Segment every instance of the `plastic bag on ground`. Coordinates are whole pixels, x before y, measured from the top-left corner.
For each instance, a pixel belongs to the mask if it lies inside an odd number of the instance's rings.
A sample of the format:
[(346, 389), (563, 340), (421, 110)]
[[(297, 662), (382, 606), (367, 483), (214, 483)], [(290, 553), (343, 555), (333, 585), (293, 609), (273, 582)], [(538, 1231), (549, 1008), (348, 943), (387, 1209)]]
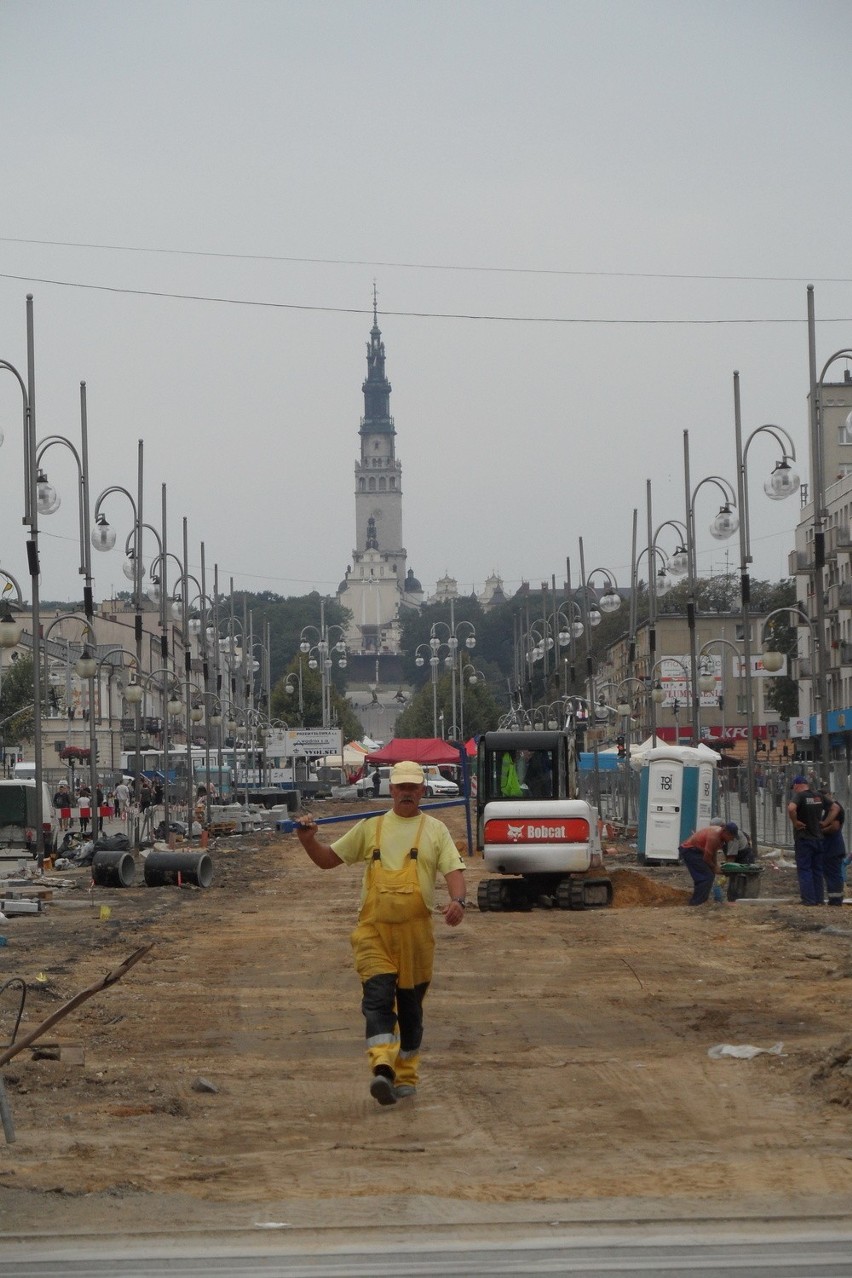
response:
[(783, 1043), (779, 1042), (768, 1048), (759, 1047), (746, 1044), (737, 1045), (727, 1044), (717, 1044), (708, 1048), (708, 1055), (711, 1059), (716, 1060), (726, 1057), (731, 1057), (739, 1059), (751, 1059), (761, 1054), (783, 1055)]
[(90, 840), (83, 844), (78, 853), (74, 863), (78, 866), (85, 866), (91, 864), (95, 853), (95, 842)]

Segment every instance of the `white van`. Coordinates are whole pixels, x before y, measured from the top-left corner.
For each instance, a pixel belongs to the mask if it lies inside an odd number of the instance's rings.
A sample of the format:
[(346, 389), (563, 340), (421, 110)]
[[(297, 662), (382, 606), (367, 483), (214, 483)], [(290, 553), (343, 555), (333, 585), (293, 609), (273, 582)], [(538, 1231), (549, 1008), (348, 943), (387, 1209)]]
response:
[[(36, 780), (25, 778), (0, 779), (0, 857), (25, 850), (34, 854), (36, 850)], [(42, 815), (45, 854), (51, 854), (57, 850), (58, 824), (48, 786), (42, 782)]]
[[(456, 797), (459, 793), (458, 785), (442, 776), (438, 767), (434, 765), (423, 765), (425, 792), (425, 797), (439, 796), (445, 798)], [(357, 793), (359, 797), (372, 797), (374, 793), (373, 786), (373, 773), (376, 769), (372, 769), (365, 778), (360, 779), (357, 783)], [(390, 797), (390, 779), (391, 766), (379, 766), (380, 782), (379, 797)]]

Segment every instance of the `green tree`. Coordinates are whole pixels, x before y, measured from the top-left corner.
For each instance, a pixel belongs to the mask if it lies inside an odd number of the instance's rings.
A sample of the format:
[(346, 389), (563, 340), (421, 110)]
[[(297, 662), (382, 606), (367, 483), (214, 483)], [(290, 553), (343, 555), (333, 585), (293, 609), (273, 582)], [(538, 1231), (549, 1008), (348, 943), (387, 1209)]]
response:
[[(340, 637), (336, 627), (346, 627), (350, 614), (332, 599), (313, 592), (304, 596), (282, 597), (271, 592), (245, 593), (235, 592), (234, 597), (234, 614), (238, 623), (234, 629), (241, 635), (244, 615), (250, 618), (254, 643), (264, 643), (267, 623), (269, 627), (270, 682), (274, 685), (298, 655), (303, 631), (307, 631), (306, 638), (312, 647), (317, 643), (322, 616), (335, 642)], [(229, 599), (220, 601), (219, 616), (221, 635), (227, 634), (231, 603)], [(346, 691), (346, 673), (335, 664), (332, 673), (333, 684), (341, 693)]]
[[(695, 582), (695, 603), (697, 612), (704, 614), (730, 614), (739, 610), (739, 581), (733, 573), (724, 573), (715, 576), (704, 578), (697, 578)], [(684, 576), (663, 596), (657, 598), (656, 606), (658, 615), (686, 615), (690, 594), (689, 582)], [(752, 583), (754, 589), (759, 583)]]
[[(451, 707), (450, 675), (444, 675), (438, 679), (436, 697), (433, 702), (433, 690), (431, 681), (422, 686), (396, 721), (395, 728), (395, 736), (407, 738), (432, 738), (435, 734), (435, 717), (444, 709), (446, 723), (450, 712), (446, 707)], [(437, 712), (433, 712), (436, 704)]]
[(19, 656), (17, 660), (4, 667), (2, 674), (2, 687), (0, 691), (0, 736), (5, 740), (31, 740), (34, 730), (33, 697), (33, 662), (31, 656)]
[[(435, 735), (435, 720), (438, 716), (437, 731), (440, 736), (442, 712), (445, 731), (448, 735), (452, 722), (452, 673), (447, 671), (438, 678), (434, 697), (431, 679), (422, 686), (396, 721), (395, 735), (399, 737), (430, 738)], [(469, 683), (469, 673), (474, 667), (466, 664), (463, 671), (464, 683), (464, 733), (466, 738), (497, 728), (502, 711), (487, 682), (478, 679), (474, 685)], [(456, 714), (460, 718), (461, 700), (460, 672), (456, 686)]]
[[(282, 719), (290, 728), (307, 727), (321, 727), (323, 722), (322, 683), (319, 669), (311, 670), (306, 662), (299, 663), (295, 658), (287, 671), (273, 687), (271, 697), (271, 712), (273, 718)], [(330, 700), (332, 720), (335, 726), (340, 727), (346, 740), (359, 739), (363, 734), (362, 726), (350, 703), (333, 685), (330, 690)], [(293, 691), (287, 692), (288, 682)], [(299, 681), (301, 677), (301, 696)]]
[[(573, 646), (558, 647), (558, 637), (549, 653), (547, 681), (543, 674), (543, 663), (522, 670), (519, 683), (516, 658), (524, 637), (532, 630), (543, 631), (545, 618), (552, 640), (554, 604), (552, 592), (532, 591), (525, 586), (511, 599), (484, 612), (476, 598), (457, 599), (454, 605), (454, 618), (458, 635), (462, 643), (470, 632), (468, 627), (458, 625), (462, 621), (471, 621), (476, 631), (475, 649), (462, 651), (475, 665), (486, 672), (491, 693), (501, 714), (508, 709), (511, 695), (516, 701), (519, 695), (527, 705), (540, 704), (555, 700), (565, 691), (582, 693), (586, 674), (586, 638), (582, 635)], [(439, 641), (445, 642), (450, 621), (450, 604), (432, 605), (404, 620), (402, 641), (404, 674), (415, 689), (429, 688), (427, 701), (431, 696), (431, 672), (427, 652), (433, 624)], [(609, 645), (629, 627), (629, 611), (626, 599), (617, 613), (603, 614), (600, 625), (591, 630), (592, 659), (597, 663)], [(577, 616), (573, 604), (557, 596), (562, 616), (557, 623), (557, 637), (567, 618)], [(637, 621), (647, 616), (647, 592), (641, 586), (637, 598)], [(424, 664), (417, 666), (418, 647)]]

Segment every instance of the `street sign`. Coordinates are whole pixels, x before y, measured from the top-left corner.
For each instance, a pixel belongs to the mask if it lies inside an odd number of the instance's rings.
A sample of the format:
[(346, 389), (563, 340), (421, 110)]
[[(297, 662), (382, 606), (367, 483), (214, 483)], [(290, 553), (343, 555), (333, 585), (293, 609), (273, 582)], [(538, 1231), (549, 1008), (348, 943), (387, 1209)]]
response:
[(313, 758), (342, 753), (342, 732), (338, 729), (311, 728), (290, 730), (286, 732), (287, 746), (286, 752), (287, 757), (309, 757)]

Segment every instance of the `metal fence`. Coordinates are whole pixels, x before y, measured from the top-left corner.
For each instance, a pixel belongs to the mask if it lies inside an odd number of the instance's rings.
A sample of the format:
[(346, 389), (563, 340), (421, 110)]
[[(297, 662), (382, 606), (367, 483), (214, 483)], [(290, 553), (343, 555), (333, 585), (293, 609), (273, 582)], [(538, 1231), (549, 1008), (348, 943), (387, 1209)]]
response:
[[(756, 769), (755, 801), (757, 824), (756, 837), (760, 845), (793, 848), (793, 829), (786, 810), (792, 796), (791, 785), (794, 776), (803, 774), (814, 788), (819, 788), (822, 783), (821, 773), (810, 766), (799, 763), (775, 764), (759, 764)], [(748, 795), (748, 780), (746, 767), (720, 769), (720, 813), (725, 819), (734, 821), (745, 830), (749, 830)], [(845, 809), (849, 807), (850, 775), (835, 766), (834, 779), (834, 794)]]
[[(803, 774), (816, 789), (821, 783), (820, 773), (801, 763), (760, 763), (755, 770), (756, 837), (759, 845), (793, 848), (793, 833), (787, 810), (791, 795), (791, 784), (794, 776)], [(602, 819), (618, 829), (634, 832), (638, 824), (641, 772), (631, 767), (621, 767), (616, 771), (599, 771)], [(744, 830), (749, 830), (747, 768), (742, 764), (718, 768), (719, 798), (715, 815), (734, 822)], [(852, 786), (852, 775), (840, 771), (835, 763), (834, 794), (848, 811)], [(580, 795), (593, 805), (595, 801), (595, 778), (593, 772), (580, 772)]]

